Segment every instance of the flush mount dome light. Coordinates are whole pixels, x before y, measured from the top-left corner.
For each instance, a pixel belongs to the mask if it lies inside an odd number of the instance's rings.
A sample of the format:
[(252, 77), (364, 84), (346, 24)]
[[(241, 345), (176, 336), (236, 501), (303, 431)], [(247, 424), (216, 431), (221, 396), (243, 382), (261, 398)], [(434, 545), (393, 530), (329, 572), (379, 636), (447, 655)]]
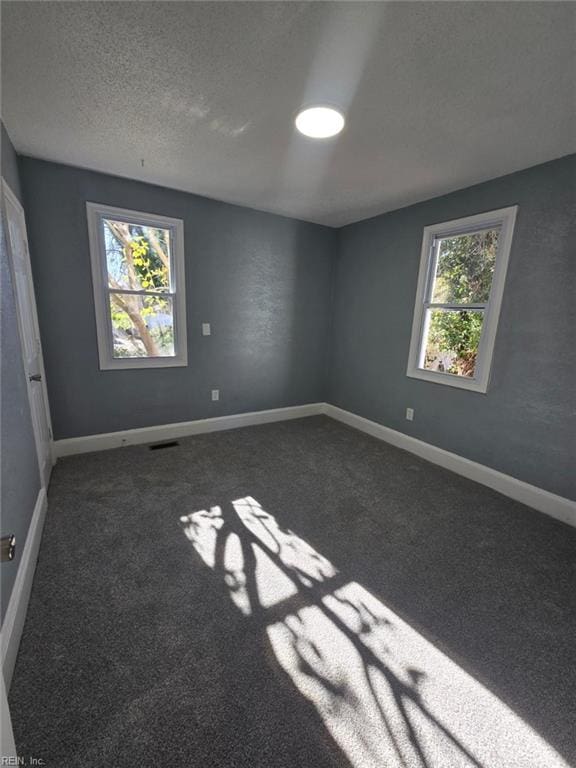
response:
[(328, 138), (337, 135), (343, 129), (345, 121), (343, 115), (335, 109), (327, 107), (313, 107), (301, 111), (296, 118), (295, 124), (300, 133), (311, 138)]

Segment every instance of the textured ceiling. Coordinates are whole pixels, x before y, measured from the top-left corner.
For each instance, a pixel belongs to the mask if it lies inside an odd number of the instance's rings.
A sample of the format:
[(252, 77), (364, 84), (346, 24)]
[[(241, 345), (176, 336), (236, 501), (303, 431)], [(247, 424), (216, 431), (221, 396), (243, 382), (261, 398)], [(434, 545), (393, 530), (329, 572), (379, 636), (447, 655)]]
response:
[[(575, 4), (550, 2), (304, 3), (280, 2), (2, 2), (3, 119), (19, 153), (131, 177), (335, 227), (576, 151), (574, 114)], [(292, 120), (301, 106), (317, 103), (338, 105), (347, 115), (347, 126), (339, 137), (321, 143), (296, 134)]]

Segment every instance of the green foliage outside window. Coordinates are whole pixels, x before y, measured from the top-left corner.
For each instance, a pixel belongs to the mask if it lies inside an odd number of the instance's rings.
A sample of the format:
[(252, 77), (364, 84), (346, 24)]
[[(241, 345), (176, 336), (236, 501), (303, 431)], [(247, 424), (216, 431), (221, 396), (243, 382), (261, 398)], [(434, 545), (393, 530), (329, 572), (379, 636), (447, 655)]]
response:
[[(104, 220), (109, 287), (119, 292), (110, 293), (111, 315), (114, 337), (114, 357), (133, 357), (174, 355), (174, 339), (172, 299), (162, 293), (169, 291), (170, 280), (169, 231), (110, 220)], [(146, 295), (131, 293), (130, 291), (148, 291)]]
[(442, 239), (439, 248), (436, 273), (431, 300), (433, 304), (463, 305), (462, 309), (446, 309), (436, 308), (431, 310), (425, 354), (425, 367), (465, 376), (473, 376), (481, 335), (484, 315), (482, 310), (464, 309), (466, 305), (487, 303), (489, 297), (497, 251), (499, 230), (489, 230), (484, 232)]

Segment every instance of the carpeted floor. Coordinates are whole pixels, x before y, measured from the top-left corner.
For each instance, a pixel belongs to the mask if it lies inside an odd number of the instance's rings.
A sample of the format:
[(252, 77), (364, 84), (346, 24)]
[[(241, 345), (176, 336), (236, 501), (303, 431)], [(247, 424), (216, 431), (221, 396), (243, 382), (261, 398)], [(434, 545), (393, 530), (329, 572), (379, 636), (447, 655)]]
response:
[(49, 493), (49, 509), (30, 605), (9, 699), (19, 754), (43, 759), (45, 766), (243, 768), (397, 768), (500, 768), (564, 768), (576, 759), (575, 697), (576, 683), (576, 619), (574, 609), (576, 531), (500, 495), (324, 417), (313, 418), (186, 438), (176, 447), (153, 451), (141, 446), (63, 459), (56, 465)]

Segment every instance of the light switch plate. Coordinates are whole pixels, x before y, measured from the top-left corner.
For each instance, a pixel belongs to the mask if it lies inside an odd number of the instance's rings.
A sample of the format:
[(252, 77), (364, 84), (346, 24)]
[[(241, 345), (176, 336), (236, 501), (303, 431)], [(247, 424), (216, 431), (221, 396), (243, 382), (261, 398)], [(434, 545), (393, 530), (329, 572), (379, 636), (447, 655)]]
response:
[(202, 323), (202, 335), (205, 336), (210, 336), (211, 334), (211, 327), (210, 323)]

